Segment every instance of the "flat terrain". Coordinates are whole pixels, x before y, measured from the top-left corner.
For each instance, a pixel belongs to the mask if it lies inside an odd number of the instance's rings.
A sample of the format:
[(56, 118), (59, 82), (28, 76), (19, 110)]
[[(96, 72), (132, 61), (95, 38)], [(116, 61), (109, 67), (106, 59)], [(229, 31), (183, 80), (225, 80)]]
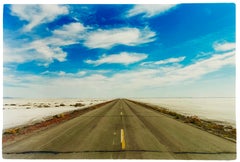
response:
[(227, 140), (196, 128), (166, 116), (160, 113), (123, 99), (119, 99), (109, 103), (97, 109), (93, 110), (71, 120), (62, 123), (56, 126), (34, 134), (9, 145), (3, 145), (3, 158), (29, 159), (236, 159), (236, 143)]

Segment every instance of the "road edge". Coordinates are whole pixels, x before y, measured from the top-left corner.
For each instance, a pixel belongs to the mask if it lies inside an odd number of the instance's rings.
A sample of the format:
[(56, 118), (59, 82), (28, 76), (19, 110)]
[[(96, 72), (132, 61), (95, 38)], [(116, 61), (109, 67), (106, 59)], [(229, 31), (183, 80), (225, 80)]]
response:
[(95, 109), (99, 108), (111, 102), (113, 102), (117, 99), (112, 99), (114, 100), (111, 100), (94, 105), (92, 105), (82, 109), (70, 111), (62, 113), (52, 116), (48, 117), (46, 120), (39, 122), (25, 125), (14, 127), (7, 129), (3, 129), (2, 132), (2, 143), (3, 145), (7, 145), (20, 139), (27, 135), (28, 135), (41, 131), (45, 130), (49, 128), (57, 125), (77, 117)]
[(215, 135), (231, 141), (236, 143), (236, 128), (234, 128), (231, 126), (218, 124), (212, 121), (209, 121), (201, 119), (197, 116), (186, 116), (182, 114), (177, 113), (168, 109), (152, 104), (142, 102), (133, 100), (125, 99), (127, 100), (134, 103), (145, 107), (146, 108), (153, 110), (172, 118), (176, 120), (187, 124), (193, 126), (197, 128), (208, 132)]

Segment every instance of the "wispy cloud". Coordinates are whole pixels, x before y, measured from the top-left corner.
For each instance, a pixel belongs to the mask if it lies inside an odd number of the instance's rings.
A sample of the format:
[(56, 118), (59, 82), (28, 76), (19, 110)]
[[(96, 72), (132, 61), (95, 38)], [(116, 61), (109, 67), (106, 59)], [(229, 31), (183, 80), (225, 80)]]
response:
[(29, 31), (33, 28), (41, 24), (51, 22), (61, 15), (65, 15), (69, 13), (68, 9), (66, 6), (60, 5), (21, 5), (17, 4), (19, 5), (11, 5), (11, 9), (12, 15), (19, 17), (19, 19), (27, 21), (28, 23), (24, 28), (25, 31)]
[(134, 53), (122, 52), (119, 54), (103, 55), (97, 60), (86, 60), (85, 62), (89, 64), (94, 64), (96, 66), (103, 64), (122, 64), (126, 65), (131, 64), (137, 62), (138, 62), (147, 58), (147, 56), (146, 54), (138, 53)]
[(144, 62), (140, 64), (143, 66), (148, 66), (151, 65), (149, 66), (154, 65), (163, 65), (173, 63), (178, 63), (184, 60), (186, 58), (184, 57), (179, 57), (177, 58), (169, 58), (164, 60), (156, 61)]
[(150, 4), (138, 4), (140, 5), (135, 5), (133, 8), (128, 11), (126, 16), (128, 17), (132, 17), (138, 15), (143, 14), (143, 17), (149, 18), (152, 17), (162, 14), (163, 14), (177, 6), (174, 4), (164, 4), (160, 5)]
[[(132, 88), (136, 87), (140, 88), (145, 89), (149, 87), (161, 87), (169, 85), (175, 85), (183, 82), (184, 81), (191, 81), (199, 79), (205, 75), (219, 70), (224, 67), (229, 65), (231, 66), (235, 66), (235, 51), (231, 51), (233, 52), (227, 52), (223, 54), (216, 54), (214, 55), (210, 58), (196, 62), (187, 66), (181, 66), (173, 64), (167, 67), (167, 70), (165, 66), (153, 69), (145, 68), (134, 71), (124, 72), (126, 73), (118, 74), (114, 75), (113, 77), (116, 82), (121, 81), (124, 87), (129, 86), (128, 88)], [(123, 84), (127, 79), (127, 84), (125, 85)]]
[(228, 52), (221, 54), (216, 54), (209, 58), (204, 60), (198, 61), (194, 64), (192, 64), (171, 72), (168, 74), (172, 79), (172, 81), (181, 81), (189, 79), (197, 79), (204, 75), (218, 70), (227, 65), (230, 65), (235, 66), (235, 51), (230, 51), (232, 52)]
[(236, 45), (234, 42), (220, 42), (222, 43), (217, 42), (215, 43), (214, 43), (213, 47), (215, 50), (216, 51), (230, 51), (235, 49)]
[(125, 27), (127, 28), (121, 28), (105, 30), (100, 29), (96, 31), (89, 33), (85, 40), (84, 45), (89, 48), (103, 48), (108, 49), (114, 46), (118, 45), (122, 45), (133, 46), (145, 43), (151, 42), (155, 40), (155, 38), (154, 38), (156, 34), (148, 28), (143, 29), (133, 28), (129, 28)]
[(42, 72), (41, 75), (52, 77), (59, 77), (57, 76), (62, 77), (81, 77), (87, 74), (87, 72), (85, 71), (79, 71), (76, 73), (68, 73), (64, 71), (47, 71), (49, 70)]

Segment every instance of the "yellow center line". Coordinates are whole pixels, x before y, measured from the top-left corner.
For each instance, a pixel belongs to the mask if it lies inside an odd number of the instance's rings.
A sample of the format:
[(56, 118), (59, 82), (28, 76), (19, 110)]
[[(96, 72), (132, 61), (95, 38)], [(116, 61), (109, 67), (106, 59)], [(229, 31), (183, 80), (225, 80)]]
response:
[(124, 134), (124, 129), (121, 129), (121, 144), (122, 150), (125, 150), (126, 144)]

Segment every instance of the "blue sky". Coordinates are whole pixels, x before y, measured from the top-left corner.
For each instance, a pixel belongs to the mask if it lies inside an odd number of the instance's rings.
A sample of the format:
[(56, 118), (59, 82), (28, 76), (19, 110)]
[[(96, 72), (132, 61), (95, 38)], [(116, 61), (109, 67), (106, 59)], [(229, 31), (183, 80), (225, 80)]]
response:
[(222, 97), (235, 97), (235, 5), (231, 3), (197, 3), (195, 4), (172, 4), (136, 5), (128, 4), (110, 5), (102, 4), (96, 5), (92, 4), (78, 5), (25, 5), (21, 4), (9, 5), (4, 5), (3, 24), (3, 92), (5, 97), (100, 97)]

